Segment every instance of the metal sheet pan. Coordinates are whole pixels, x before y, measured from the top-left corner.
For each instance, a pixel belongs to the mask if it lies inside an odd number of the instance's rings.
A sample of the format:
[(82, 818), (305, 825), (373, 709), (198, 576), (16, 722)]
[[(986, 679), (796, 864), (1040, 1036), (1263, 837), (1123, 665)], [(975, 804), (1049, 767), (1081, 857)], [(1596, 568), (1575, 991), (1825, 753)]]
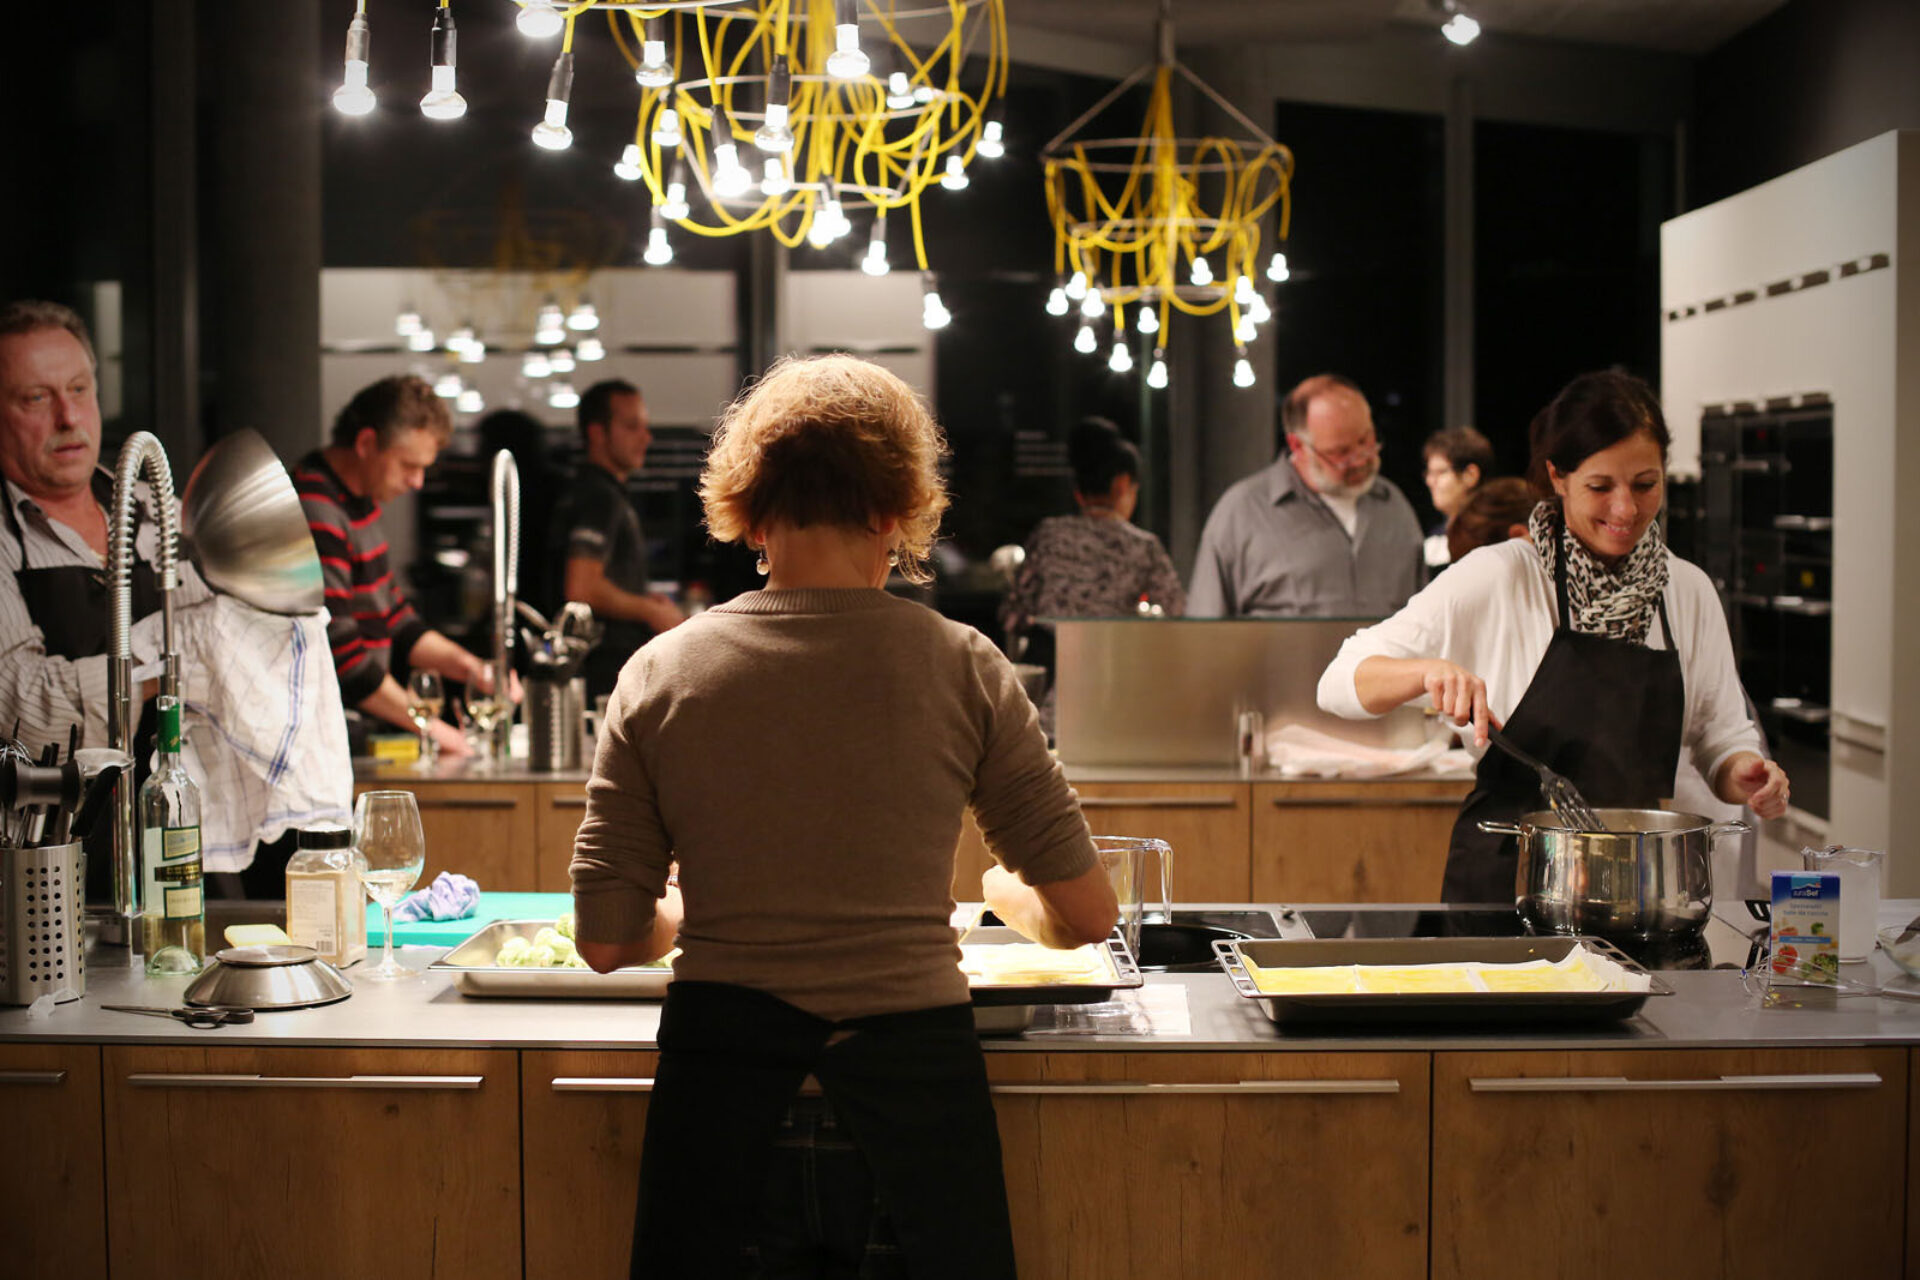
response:
[[(1609, 943), (1596, 937), (1547, 937), (1264, 940), (1232, 940), (1214, 944), (1223, 965), (1240, 995), (1257, 1002), (1267, 1017), (1281, 1027), (1337, 1023), (1395, 1026), (1407, 1024), (1503, 1025), (1616, 1020), (1635, 1015), (1650, 995), (1673, 995), (1673, 989)], [(1247, 959), (1259, 967), (1328, 967), (1358, 964), (1394, 966), (1472, 962), (1513, 964), (1537, 960), (1560, 961), (1581, 943), (1651, 982), (1646, 992), (1517, 992), (1278, 994), (1259, 991), (1246, 968)]]
[[(491, 922), (452, 948), (429, 969), (451, 974), (456, 990), (471, 996), (554, 998), (662, 999), (674, 975), (669, 967), (632, 967), (601, 975), (587, 969), (499, 967), (492, 963), (501, 946), (512, 936), (531, 941), (540, 929), (553, 926), (553, 920), (511, 920)], [(1116, 933), (1101, 948), (1110, 971), (1105, 979), (1087, 983), (994, 984), (972, 981), (973, 1003), (979, 1007), (1095, 1002), (1110, 999), (1116, 989), (1140, 987), (1145, 979), (1123, 941)], [(968, 929), (960, 940), (968, 944), (1003, 945), (1028, 941), (1011, 928), (986, 926)], [(1014, 1030), (1013, 1015), (1004, 1015), (993, 1030)]]

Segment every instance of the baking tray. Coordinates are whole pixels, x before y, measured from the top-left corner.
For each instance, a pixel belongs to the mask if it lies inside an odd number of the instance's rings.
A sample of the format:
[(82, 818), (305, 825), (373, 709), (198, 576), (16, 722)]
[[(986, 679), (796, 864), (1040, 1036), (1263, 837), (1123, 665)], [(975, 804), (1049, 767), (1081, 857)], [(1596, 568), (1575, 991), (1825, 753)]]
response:
[[(456, 990), (470, 996), (662, 999), (674, 975), (670, 967), (628, 967), (603, 975), (587, 969), (498, 967), (491, 962), (503, 944), (514, 936), (532, 940), (541, 929), (553, 926), (553, 920), (505, 920), (483, 926), (428, 967), (431, 971), (451, 973)], [(1018, 985), (971, 982), (974, 1005), (981, 1007), (1094, 1002), (1110, 999), (1115, 989), (1140, 987), (1145, 980), (1124, 942), (1116, 933), (1107, 940), (1101, 952), (1109, 964), (1111, 981)], [(976, 927), (965, 931), (960, 940), (969, 944), (1009, 944), (1029, 941), (1009, 927)], [(1015, 1030), (1010, 1013), (995, 1021), (992, 1030)]]
[[(1222, 964), (1241, 996), (1257, 1001), (1268, 1019), (1283, 1026), (1335, 1023), (1390, 1025), (1415, 1024), (1529, 1024), (1601, 1021), (1627, 1018), (1638, 1012), (1650, 995), (1672, 996), (1674, 989), (1609, 943), (1594, 937), (1535, 937), (1383, 939), (1236, 940), (1215, 943)], [(1649, 990), (1629, 992), (1519, 992), (1275, 994), (1259, 991), (1245, 968), (1243, 956), (1259, 967), (1327, 967), (1359, 964), (1394, 966), (1472, 962), (1513, 964), (1537, 960), (1558, 962), (1581, 943), (1632, 973), (1649, 977)]]
[(541, 929), (554, 926), (553, 919), (495, 921), (482, 927), (428, 967), (431, 971), (452, 973), (455, 988), (465, 995), (508, 997), (565, 997), (619, 999), (661, 999), (673, 977), (671, 967), (644, 966), (623, 968), (604, 975), (589, 969), (500, 967), (493, 964), (494, 956), (508, 939), (521, 936), (530, 942)]

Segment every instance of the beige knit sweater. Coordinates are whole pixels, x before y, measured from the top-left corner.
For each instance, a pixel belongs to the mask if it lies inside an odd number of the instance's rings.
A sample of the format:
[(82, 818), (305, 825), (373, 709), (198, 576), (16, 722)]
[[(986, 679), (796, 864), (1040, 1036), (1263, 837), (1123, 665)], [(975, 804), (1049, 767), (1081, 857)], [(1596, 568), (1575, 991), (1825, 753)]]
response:
[(630, 940), (648, 931), (672, 860), (677, 859), (685, 908), (676, 978), (748, 985), (831, 1020), (964, 1002), (969, 997), (950, 920), (954, 851), (968, 805), (997, 857), (1031, 884), (1071, 878), (1096, 864), (1088, 828), (1009, 663), (980, 632), (878, 590), (751, 591), (652, 640), (625, 665), (610, 703), (571, 867), (578, 936), (603, 943)]

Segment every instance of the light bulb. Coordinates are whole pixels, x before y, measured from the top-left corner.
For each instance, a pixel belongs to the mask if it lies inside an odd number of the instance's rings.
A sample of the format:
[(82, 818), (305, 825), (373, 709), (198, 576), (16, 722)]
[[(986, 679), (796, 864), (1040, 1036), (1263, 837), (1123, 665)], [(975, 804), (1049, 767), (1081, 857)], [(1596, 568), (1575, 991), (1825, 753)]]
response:
[(690, 207), (686, 198), (686, 185), (684, 179), (677, 176), (669, 181), (663, 202), (658, 209), (664, 218), (671, 220), (679, 220), (690, 216)]
[(1463, 47), (1473, 42), (1481, 32), (1480, 24), (1472, 17), (1464, 13), (1456, 12), (1441, 26), (1441, 34), (1454, 45)]
[(940, 299), (936, 290), (930, 290), (923, 298), (923, 326), (930, 331), (945, 328), (950, 322), (951, 316)]
[(1243, 351), (1235, 362), (1232, 377), (1233, 382), (1236, 387), (1245, 388), (1253, 386), (1255, 382), (1255, 375), (1250, 362)]
[(675, 108), (663, 107), (658, 114), (651, 135), (652, 142), (663, 149), (676, 149), (681, 146), (683, 139), (679, 115)]
[(789, 125), (789, 107), (791, 96), (791, 77), (790, 64), (784, 56), (774, 61), (768, 76), (764, 122), (754, 133), (754, 142), (757, 148), (764, 152), (783, 154), (791, 150), (794, 144), (794, 136)]
[(913, 87), (912, 98), (916, 103), (923, 104), (931, 102), (935, 96), (935, 91), (932, 86), (925, 84), (920, 84)]
[(395, 328), (397, 336), (408, 337), (420, 331), (423, 326), (422, 316), (409, 306), (401, 311), (396, 317)]
[(548, 150), (563, 150), (571, 145), (572, 135), (566, 124), (574, 71), (574, 60), (571, 51), (563, 50), (556, 60), (549, 77), (544, 118), (532, 131), (533, 142)]
[(822, 204), (821, 217), (825, 223), (829, 240), (836, 240), (847, 234), (851, 229), (851, 222), (845, 217), (841, 203), (836, 196), (826, 196)]
[(553, 374), (560, 375), (572, 372), (575, 367), (575, 359), (571, 351), (563, 347), (552, 352), (549, 357), (550, 367)]
[(867, 252), (861, 263), (861, 270), (870, 276), (877, 277), (887, 275), (890, 269), (882, 223), (876, 220), (874, 234), (870, 240)]
[(847, 80), (865, 76), (870, 69), (871, 60), (860, 47), (858, 22), (853, 20), (853, 3), (843, 3), (836, 18), (835, 35), (835, 49), (825, 62), (828, 75), (836, 79)]
[(1257, 337), (1257, 328), (1250, 314), (1242, 313), (1235, 327), (1234, 334), (1236, 342), (1243, 344), (1253, 342)]
[(408, 346), (410, 350), (417, 352), (431, 351), (437, 346), (434, 332), (430, 329), (423, 326), (408, 337)]
[(549, 406), (558, 409), (571, 409), (578, 406), (580, 398), (576, 389), (569, 384), (561, 383), (555, 385), (549, 390), (548, 401)]
[(655, 226), (650, 229), (647, 246), (643, 254), (643, 261), (650, 266), (663, 266), (673, 262), (673, 252), (664, 226)]
[(643, 39), (641, 61), (635, 72), (635, 81), (643, 87), (660, 88), (673, 84), (673, 69), (668, 59), (666, 41), (659, 35), (661, 19), (653, 18), (646, 21), (646, 38)]
[(550, 346), (558, 344), (565, 340), (566, 334), (565, 328), (557, 323), (549, 327), (543, 327), (537, 328), (534, 337), (535, 342), (544, 345)]
[(564, 19), (549, 0), (523, 0), (522, 6), (516, 18), (516, 26), (523, 35), (538, 39), (549, 38), (560, 33), (564, 26)]
[(542, 380), (551, 376), (551, 364), (544, 352), (532, 352), (524, 358), (521, 370), (523, 377), (532, 380)]
[(717, 169), (713, 179), (713, 186), (716, 194), (725, 198), (734, 198), (744, 195), (752, 184), (751, 176), (738, 160), (736, 145), (727, 143), (716, 149)]
[(886, 104), (889, 109), (897, 111), (909, 109), (915, 105), (910, 82), (906, 74), (900, 71), (894, 71), (889, 75)]
[(1275, 282), (1284, 282), (1290, 278), (1290, 271), (1285, 253), (1281, 251), (1275, 251), (1270, 260), (1266, 275), (1269, 280)]
[(1190, 283), (1195, 286), (1202, 287), (1209, 285), (1213, 279), (1213, 274), (1210, 265), (1204, 256), (1196, 255), (1192, 260), (1190, 271)]
[(594, 362), (604, 359), (606, 355), (605, 347), (597, 337), (589, 336), (580, 340), (575, 349), (575, 357), (582, 362)]
[(456, 398), (456, 407), (458, 411), (466, 413), (477, 413), (483, 411), (485, 407), (484, 399), (480, 391), (474, 388), (464, 388)]
[(1265, 324), (1271, 316), (1271, 311), (1264, 298), (1256, 293), (1247, 307), (1247, 315), (1251, 317), (1255, 324)]
[(1080, 304), (1080, 313), (1086, 318), (1095, 319), (1103, 315), (1106, 309), (1104, 299), (1099, 291), (1090, 289)]
[(455, 67), (451, 65), (434, 65), (431, 70), (432, 82), (431, 91), (420, 100), (420, 110), (425, 117), (436, 120), (451, 120), (461, 118), (467, 111), (467, 101), (454, 89)]
[(1251, 277), (1244, 274), (1235, 276), (1233, 293), (1236, 304), (1242, 308), (1248, 306), (1255, 295), (1255, 291)]
[(447, 339), (445, 345), (450, 351), (459, 352), (476, 340), (475, 332), (470, 323), (464, 323), (452, 332)]
[(462, 363), (473, 364), (479, 364), (485, 360), (487, 349), (485, 343), (477, 339), (473, 339), (459, 349), (459, 358)]
[(1157, 333), (1161, 327), (1157, 310), (1149, 307), (1141, 307), (1136, 320), (1136, 328), (1139, 333), (1149, 335)]
[(596, 330), (600, 324), (600, 319), (592, 302), (581, 300), (566, 319), (566, 326), (570, 329), (582, 332)]
[(642, 171), (640, 166), (641, 152), (638, 144), (630, 143), (623, 148), (620, 160), (612, 167), (616, 176), (626, 181), (638, 181), (642, 176)]
[(977, 154), (988, 159), (1001, 158), (1005, 152), (1003, 123), (997, 119), (990, 119), (985, 122), (980, 140), (976, 146)]
[(1116, 336), (1109, 358), (1108, 367), (1114, 373), (1123, 374), (1132, 370), (1134, 362), (1124, 338)]
[(434, 391), (437, 397), (451, 399), (457, 397), (464, 388), (462, 381), (458, 374), (448, 373), (439, 377), (434, 385)]
[(1086, 274), (1082, 271), (1076, 270), (1073, 274), (1064, 288), (1065, 297), (1077, 301), (1082, 299), (1087, 295), (1088, 287), (1088, 280)]
[(1081, 354), (1091, 354), (1097, 349), (1097, 340), (1092, 325), (1084, 324), (1079, 328), (1074, 341), (1074, 349)]
[(350, 22), (346, 39), (343, 82), (331, 97), (334, 107), (342, 113), (351, 116), (365, 115), (373, 110), (376, 103), (375, 96), (368, 86), (370, 31), (368, 20), (363, 11), (357, 11)]
[(943, 188), (955, 191), (964, 189), (970, 184), (961, 159), (956, 153), (948, 156), (944, 173), (940, 181)]
[(1146, 380), (1148, 386), (1154, 390), (1164, 389), (1168, 383), (1168, 377), (1166, 365), (1160, 354), (1156, 352), (1149, 369)]
[(809, 245), (816, 250), (824, 250), (833, 242), (832, 225), (826, 221), (820, 213), (816, 212), (809, 226), (806, 238)]
[(557, 328), (562, 326), (564, 322), (564, 314), (558, 303), (550, 298), (547, 302), (543, 303), (536, 315), (536, 325), (540, 328)]
[(1050, 291), (1046, 304), (1046, 310), (1048, 314), (1056, 317), (1066, 315), (1069, 309), (1069, 303), (1064, 289), (1057, 285)]
[(765, 196), (777, 196), (785, 194), (791, 190), (792, 184), (787, 175), (783, 158), (778, 154), (767, 157), (763, 167), (763, 177), (760, 184), (760, 189)]

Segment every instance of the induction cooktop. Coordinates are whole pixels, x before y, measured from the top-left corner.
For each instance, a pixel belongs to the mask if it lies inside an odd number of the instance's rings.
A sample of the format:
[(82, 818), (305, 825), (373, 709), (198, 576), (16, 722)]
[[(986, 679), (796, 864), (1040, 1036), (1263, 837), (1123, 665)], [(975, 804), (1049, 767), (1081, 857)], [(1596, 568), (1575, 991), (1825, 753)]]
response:
[[(1319, 938), (1515, 937), (1530, 932), (1517, 911), (1509, 905), (1359, 905), (1282, 911), (1281, 926), (1295, 925), (1294, 934)], [(1615, 942), (1619, 948), (1650, 969), (1740, 969), (1755, 963), (1766, 941), (1767, 925), (1741, 903), (1717, 904), (1713, 917), (1699, 937), (1678, 942)]]

